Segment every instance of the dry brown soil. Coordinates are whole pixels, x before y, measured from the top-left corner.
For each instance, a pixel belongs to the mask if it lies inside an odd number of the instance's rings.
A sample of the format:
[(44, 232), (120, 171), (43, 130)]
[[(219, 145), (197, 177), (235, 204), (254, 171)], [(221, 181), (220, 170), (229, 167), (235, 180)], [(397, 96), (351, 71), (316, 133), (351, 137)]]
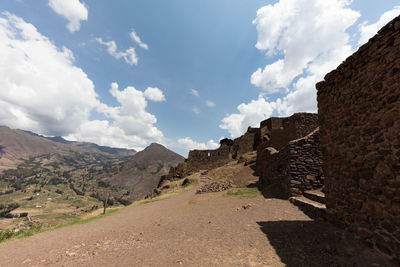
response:
[(344, 233), (324, 223), (313, 221), (286, 200), (266, 199), (260, 195), (251, 197), (227, 196), (223, 193), (196, 195), (194, 189), (179, 195), (168, 199), (126, 209), (93, 222), (40, 233), (31, 237), (7, 242), (0, 244), (0, 266), (169, 266), (354, 266), (388, 266), (371, 251)]

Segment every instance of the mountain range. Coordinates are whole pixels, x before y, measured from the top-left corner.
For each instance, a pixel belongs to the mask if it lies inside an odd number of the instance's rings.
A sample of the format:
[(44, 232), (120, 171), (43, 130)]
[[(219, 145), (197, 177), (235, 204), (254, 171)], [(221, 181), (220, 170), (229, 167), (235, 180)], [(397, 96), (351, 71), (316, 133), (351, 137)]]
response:
[(86, 153), (102, 155), (110, 158), (121, 159), (129, 157), (135, 154), (135, 150), (124, 149), (120, 148), (114, 148), (98, 145), (93, 143), (68, 141), (60, 137), (47, 137), (36, 134), (32, 132), (15, 129), (11, 129), (5, 126), (0, 126), (0, 170), (14, 168), (23, 162), (24, 159), (41, 155), (50, 154), (69, 155), (74, 152), (79, 153)]

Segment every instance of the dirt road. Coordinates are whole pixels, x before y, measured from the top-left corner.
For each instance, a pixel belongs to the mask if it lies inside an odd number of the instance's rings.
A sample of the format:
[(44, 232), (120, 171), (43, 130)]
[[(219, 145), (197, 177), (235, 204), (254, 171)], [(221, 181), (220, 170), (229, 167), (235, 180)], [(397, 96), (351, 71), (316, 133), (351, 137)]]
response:
[(112, 215), (87, 224), (73, 226), (41, 233), (31, 237), (0, 244), (0, 266), (137, 266), (355, 266), (386, 266), (371, 251), (363, 249), (358, 243), (339, 231), (323, 223), (314, 222), (286, 200), (265, 199), (260, 195), (250, 198), (231, 197), (223, 193), (197, 195), (193, 190), (172, 198), (126, 209)]

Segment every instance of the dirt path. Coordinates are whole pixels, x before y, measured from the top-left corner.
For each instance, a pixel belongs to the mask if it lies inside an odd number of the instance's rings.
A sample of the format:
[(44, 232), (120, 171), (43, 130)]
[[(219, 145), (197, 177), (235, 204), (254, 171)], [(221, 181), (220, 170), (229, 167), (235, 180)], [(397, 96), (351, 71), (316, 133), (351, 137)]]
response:
[[(370, 251), (361, 250), (357, 242), (349, 239), (341, 232), (325, 224), (312, 221), (288, 201), (275, 199), (265, 199), (260, 195), (250, 198), (230, 197), (220, 193), (196, 195), (193, 190), (172, 198), (135, 207), (125, 209), (111, 216), (86, 224), (67, 227), (52, 231), (44, 232), (31, 237), (0, 244), (0, 266), (115, 266), (333, 266), (384, 266)], [(245, 209), (243, 205), (251, 205)]]

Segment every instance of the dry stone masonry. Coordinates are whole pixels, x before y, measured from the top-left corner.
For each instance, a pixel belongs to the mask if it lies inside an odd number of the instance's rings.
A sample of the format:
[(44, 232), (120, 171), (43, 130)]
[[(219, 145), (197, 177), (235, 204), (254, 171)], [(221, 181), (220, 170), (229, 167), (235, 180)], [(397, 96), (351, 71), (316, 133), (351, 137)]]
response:
[[(305, 190), (321, 187), (321, 182), (323, 177), (320, 171), (321, 164), (318, 149), (319, 144), (318, 133), (312, 135), (303, 140), (302, 138), (308, 135), (318, 127), (318, 115), (310, 113), (297, 113), (289, 117), (283, 118), (273, 117), (261, 122), (259, 128), (249, 127), (246, 133), (240, 137), (233, 140), (226, 138), (220, 141), (220, 148), (213, 150), (191, 150), (186, 161), (170, 169), (169, 174), (162, 177), (158, 187), (162, 187), (164, 181), (181, 179), (199, 170), (210, 170), (224, 165), (234, 160), (241, 161), (241, 156), (252, 151), (257, 151), (257, 171), (260, 176), (260, 180), (261, 184), (269, 184), (274, 183), (278, 184), (285, 196), (302, 194)], [(282, 152), (274, 155), (278, 150), (282, 150)]]
[(232, 187), (232, 185), (230, 182), (226, 181), (215, 181), (210, 183), (202, 185), (196, 192), (198, 194), (206, 193), (217, 192), (225, 191)]
[(158, 187), (161, 187), (165, 181), (170, 180), (170, 181), (180, 179), (189, 175), (196, 171), (203, 170), (210, 170), (224, 165), (232, 161), (240, 158), (240, 156), (248, 152), (255, 151), (260, 141), (260, 129), (249, 127), (246, 133), (240, 137), (233, 140), (227, 138), (220, 140), (220, 148), (213, 150), (193, 150), (189, 151), (188, 159), (184, 162), (170, 169), (169, 174), (162, 176)]
[(323, 187), (323, 176), (321, 168), (321, 159), (319, 145), (318, 117), (316, 114), (304, 113), (297, 113), (287, 118), (271, 118), (260, 123), (262, 141), (257, 150), (257, 171), (260, 178), (260, 183), (262, 190), (272, 186), (277, 188), (276, 194), (286, 198), (295, 195), (300, 195), (307, 190), (319, 188)]
[(305, 137), (291, 141), (279, 152), (270, 148), (269, 148), (265, 162), (260, 167), (260, 181), (264, 186), (273, 185), (279, 187), (279, 192), (282, 197), (288, 197), (296, 195), (302, 195), (305, 191), (322, 188), (324, 184), (324, 177), (322, 171), (322, 159), (319, 144), (319, 131), (318, 128)]
[(324, 81), (317, 84), (321, 147), (323, 155), (323, 169), (325, 177), (326, 199), (329, 219), (337, 224), (342, 225), (353, 231), (370, 245), (393, 259), (400, 265), (400, 16), (391, 22), (379, 31), (377, 35), (364, 45), (335, 70), (325, 76)]

